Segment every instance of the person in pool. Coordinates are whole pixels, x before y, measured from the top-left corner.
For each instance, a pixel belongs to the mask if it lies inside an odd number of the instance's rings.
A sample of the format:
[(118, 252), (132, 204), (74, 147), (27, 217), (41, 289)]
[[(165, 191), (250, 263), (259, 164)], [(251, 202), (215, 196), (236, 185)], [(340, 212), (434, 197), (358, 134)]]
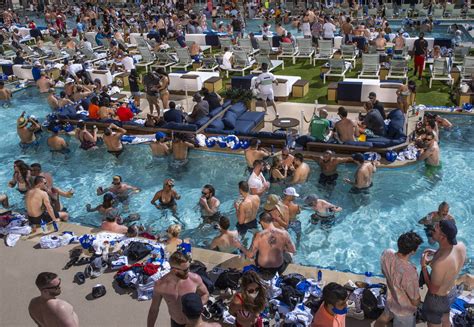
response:
[(31, 187), (31, 170), (29, 166), (22, 160), (16, 160), (14, 163), (14, 171), (13, 175), (12, 180), (9, 181), (8, 185), (12, 188), (16, 186), (18, 191), (22, 194), (25, 194)]
[(99, 205), (94, 208), (92, 208), (91, 204), (87, 204), (86, 207), (87, 212), (93, 212), (97, 211), (105, 217), (108, 216), (114, 216), (114, 217), (118, 215), (118, 210), (114, 206), (114, 202), (115, 198), (114, 194), (109, 192), (110, 193), (105, 193), (103, 197), (103, 203)]
[(70, 150), (67, 143), (63, 138), (59, 136), (60, 127), (57, 125), (52, 127), (51, 130), (52, 134), (47, 140), (47, 144), (51, 152), (65, 153), (69, 153), (71, 151)]
[(293, 165), (295, 168), (293, 176), (291, 183), (294, 184), (301, 184), (306, 182), (309, 176), (310, 172), (310, 168), (308, 164), (304, 162), (304, 158), (303, 154), (299, 153), (295, 153), (294, 158)]
[(220, 202), (215, 196), (215, 188), (209, 184), (205, 184), (201, 192), (202, 195), (199, 200), (199, 205), (201, 209), (201, 214), (204, 220), (204, 222), (208, 222), (213, 220), (216, 221), (220, 216), (219, 210)]
[[(174, 185), (174, 179), (168, 178), (163, 182), (163, 187), (160, 191), (156, 192), (152, 200), (151, 199), (151, 204), (155, 206), (158, 209), (170, 209), (175, 213), (177, 205), (176, 200), (180, 200), (180, 195), (173, 189)], [(159, 200), (159, 204), (155, 203)]]
[(372, 186), (373, 175), (376, 171), (376, 168), (379, 164), (379, 162), (375, 160), (373, 161), (365, 161), (364, 155), (361, 153), (357, 153), (352, 156), (353, 161), (358, 165), (355, 175), (354, 181), (352, 181), (348, 178), (345, 178), (344, 181), (345, 182), (352, 185), (351, 192), (357, 192), (361, 191), (366, 190)]
[(3, 193), (0, 193), (0, 205), (4, 208), (9, 208), (10, 204), (9, 206), (9, 199), (7, 195)]
[(430, 213), (420, 220), (419, 223), (425, 226), (425, 231), (428, 238), (430, 244), (434, 244), (435, 242), (432, 237), (433, 235), (434, 227), (439, 221), (444, 220), (454, 220), (454, 218), (449, 212), (449, 204), (444, 201), (438, 206), (438, 210)]
[(237, 221), (236, 227), (238, 232), (242, 239), (244, 238), (248, 230), (258, 228), (256, 217), (260, 204), (260, 197), (257, 195), (250, 194), (250, 189), (249, 184), (245, 181), (240, 181), (238, 185), (239, 187), (239, 196), (238, 200), (234, 202), (234, 207), (236, 211)]
[(173, 156), (175, 160), (183, 161), (187, 160), (189, 147), (190, 148), (194, 148), (193, 144), (185, 140), (185, 139), (184, 135), (177, 133), (172, 143), (172, 150)]
[(240, 243), (238, 239), (239, 235), (237, 231), (229, 231), (230, 223), (229, 217), (223, 216), (219, 217), (219, 223), (215, 225), (215, 228), (221, 233), (212, 240), (209, 248), (212, 250), (218, 251), (226, 253), (236, 253), (236, 250), (240, 247)]
[(151, 150), (154, 157), (160, 157), (167, 156), (171, 151), (169, 147), (165, 142), (166, 134), (162, 132), (158, 131), (155, 135), (155, 141), (149, 144)]
[(132, 190), (132, 192), (138, 192), (142, 189), (122, 182), (122, 177), (118, 175), (113, 176), (112, 185), (107, 188), (99, 187), (97, 189), (97, 195), (101, 195), (110, 192), (114, 194), (119, 202), (123, 204), (124, 211), (128, 211), (129, 198), (129, 194)]
[(425, 135), (424, 144), (425, 148), (421, 149), (420, 154), (417, 160), (425, 162), (426, 172), (427, 175), (430, 176), (440, 169), (441, 169), (440, 152), (438, 144), (435, 139), (435, 135), (431, 132), (427, 132)]
[(247, 163), (248, 171), (251, 172), (253, 171), (253, 165), (256, 160), (263, 160), (269, 157), (270, 153), (265, 149), (264, 148), (260, 148), (260, 145), (261, 141), (260, 140), (256, 138), (251, 138), (249, 148), (245, 150), (245, 158)]
[[(23, 145), (29, 145), (37, 143), (37, 139), (35, 133), (41, 130), (41, 126), (36, 120), (29, 117), (25, 117), (25, 112), (23, 112), (17, 120), (17, 133), (20, 139), (20, 143)], [(30, 123), (30, 126), (27, 125)]]
[(94, 150), (98, 148), (97, 145), (97, 132), (98, 130), (96, 126), (94, 125), (92, 133), (88, 131), (84, 122), (83, 121), (79, 121), (77, 125), (77, 128), (75, 133), (75, 137), (79, 140), (80, 144), (80, 148), (87, 151), (91, 149)]
[(318, 182), (324, 186), (329, 185), (335, 185), (338, 177), (337, 168), (339, 164), (353, 162), (355, 161), (351, 158), (336, 158), (334, 152), (330, 150), (326, 150), (322, 156), (315, 157), (314, 159), (319, 165), (321, 169), (320, 177)]
[(0, 81), (0, 103), (8, 103), (11, 99), (12, 95), (11, 91), (5, 88), (4, 83), (3, 81)]
[[(104, 129), (104, 134), (103, 139), (106, 146), (108, 152), (118, 158), (124, 149), (123, 145), (121, 141), (121, 137), (127, 133), (127, 130), (116, 125), (112, 123), (108, 127)], [(114, 132), (115, 129), (118, 132)]]
[(335, 217), (335, 213), (342, 211), (342, 208), (327, 201), (320, 199), (317, 195), (313, 194), (305, 197), (305, 204), (315, 210), (314, 214), (310, 217), (312, 218), (312, 223), (317, 223), (321, 220), (331, 219)]

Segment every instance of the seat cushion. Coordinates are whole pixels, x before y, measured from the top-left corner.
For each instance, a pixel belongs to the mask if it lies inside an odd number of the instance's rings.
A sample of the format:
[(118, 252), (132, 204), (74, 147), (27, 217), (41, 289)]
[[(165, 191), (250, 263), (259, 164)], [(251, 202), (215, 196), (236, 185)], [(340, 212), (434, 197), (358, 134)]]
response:
[(206, 116), (203, 117), (193, 123), (196, 125), (199, 127), (200, 127), (207, 123), (210, 119), (210, 117)]
[(242, 120), (237, 120), (235, 124), (235, 130), (246, 133), (251, 131), (255, 126), (253, 122), (252, 121)]
[(194, 124), (180, 123), (173, 122), (169, 122), (162, 126), (164, 127), (162, 128), (179, 130), (192, 131), (196, 131), (198, 127)]
[(391, 121), (388, 125), (387, 132), (387, 137), (394, 139), (397, 139), (406, 136), (405, 131), (404, 133), (405, 118), (403, 113), (400, 109), (396, 109), (391, 111), (387, 117)]
[(210, 111), (209, 114), (210, 117), (213, 117), (220, 113), (220, 112), (225, 108), (221, 106), (216, 108), (215, 108)]
[(247, 111), (238, 117), (238, 120), (242, 120), (253, 121), (256, 127), (260, 122), (261, 122), (264, 120), (265, 114), (264, 112), (253, 112)]
[[(208, 125), (208, 128), (219, 130), (223, 130), (225, 129), (225, 125), (222, 119), (216, 119)], [(206, 130), (207, 132), (207, 129)]]
[(373, 147), (373, 143), (371, 142), (364, 142), (354, 141), (350, 141), (348, 142), (344, 142), (344, 144), (352, 146), (369, 147)]
[(224, 116), (223, 121), (226, 128), (227, 129), (234, 129), (236, 124), (237, 117), (235, 113), (233, 112), (228, 111)]
[(373, 143), (373, 147), (380, 148), (388, 147), (396, 145), (403, 143), (406, 138), (393, 139), (385, 137), (376, 137), (372, 138), (367, 138), (367, 142)]
[(248, 110), (242, 102), (240, 102), (230, 106), (232, 107), (228, 110), (231, 112), (235, 113), (238, 118), (240, 119), (240, 116), (246, 112)]

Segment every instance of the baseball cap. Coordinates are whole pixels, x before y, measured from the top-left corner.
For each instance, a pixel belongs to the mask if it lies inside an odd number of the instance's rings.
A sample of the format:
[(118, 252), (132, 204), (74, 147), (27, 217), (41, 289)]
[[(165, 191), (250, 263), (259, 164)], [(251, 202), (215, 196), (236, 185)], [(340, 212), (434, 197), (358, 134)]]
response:
[(181, 297), (182, 311), (187, 318), (193, 320), (198, 319), (200, 316), (202, 312), (203, 308), (201, 297), (196, 293), (190, 293), (186, 294)]
[(299, 197), (299, 195), (296, 191), (294, 187), (289, 187), (285, 189), (283, 193), (286, 195), (291, 196)]
[(308, 196), (304, 199), (304, 203), (309, 206), (312, 206), (319, 198), (316, 194), (312, 194)]
[(368, 96), (369, 98), (374, 97), (376, 97), (376, 93), (374, 92), (370, 92)]
[(160, 131), (158, 131), (157, 133), (156, 131), (155, 138), (157, 140), (159, 140), (165, 137), (166, 135), (166, 134)]
[(364, 155), (361, 153), (356, 153), (352, 155), (352, 158), (356, 161), (360, 162), (364, 162), (365, 160)]
[(70, 78), (67, 78), (65, 82), (66, 84), (70, 83), (74, 83), (74, 79)]
[(264, 205), (264, 210), (268, 210), (269, 211), (275, 209), (280, 200), (279, 196), (274, 194), (270, 194), (267, 198), (267, 199)]
[(454, 220), (441, 220), (439, 223), (440, 230), (441, 230), (443, 234), (447, 237), (448, 242), (452, 245), (456, 245), (457, 243), (456, 237), (457, 233), (457, 228)]

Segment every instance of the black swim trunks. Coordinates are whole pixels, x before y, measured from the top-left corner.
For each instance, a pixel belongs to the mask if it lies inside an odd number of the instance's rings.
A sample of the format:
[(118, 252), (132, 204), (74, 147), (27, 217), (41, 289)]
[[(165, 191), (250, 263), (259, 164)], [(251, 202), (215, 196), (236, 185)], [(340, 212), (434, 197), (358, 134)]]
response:
[(283, 264), (278, 267), (263, 267), (259, 265), (258, 260), (258, 253), (257, 251), (255, 258), (255, 265), (257, 266), (259, 275), (264, 279), (266, 280), (270, 280), (276, 275), (277, 271), (279, 275), (282, 275), (288, 266), (292, 261), (292, 259), (291, 255), (287, 252), (283, 253)]
[(171, 321), (171, 327), (184, 327), (187, 325), (183, 324), (179, 324), (172, 319), (170, 319)]
[(236, 227), (238, 232), (241, 237), (244, 237), (248, 230), (252, 229), (256, 229), (258, 228), (258, 224), (256, 219), (250, 222), (242, 224), (237, 223)]
[(54, 154), (54, 153), (67, 154), (68, 154), (72, 151), (68, 148), (64, 148), (60, 150), (55, 150), (51, 149), (50, 152)]
[(319, 179), (319, 184), (326, 185), (335, 185), (339, 175), (337, 173), (332, 175), (326, 175), (322, 173), (321, 172)]
[(124, 150), (123, 146), (122, 149), (116, 151), (112, 151), (108, 150), (107, 152), (114, 155), (117, 159), (123, 152)]
[(369, 193), (369, 189), (373, 186), (373, 183), (371, 183), (370, 186), (363, 188), (358, 188), (354, 186), (351, 188), (349, 192), (355, 194), (367, 194)]
[[(36, 217), (27, 216), (30, 223), (30, 225), (40, 225), (42, 220), (44, 223), (48, 223), (54, 220), (51, 218), (47, 211), (44, 211), (40, 216)], [(56, 211), (54, 211), (55, 216), (58, 217), (59, 217), (59, 213)]]

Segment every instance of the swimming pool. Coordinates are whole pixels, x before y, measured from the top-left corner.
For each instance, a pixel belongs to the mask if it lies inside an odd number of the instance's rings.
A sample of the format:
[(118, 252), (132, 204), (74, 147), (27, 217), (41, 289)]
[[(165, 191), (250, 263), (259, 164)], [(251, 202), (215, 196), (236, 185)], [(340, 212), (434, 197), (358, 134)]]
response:
[[(331, 191), (320, 189), (316, 186), (319, 169), (312, 163), (313, 172), (309, 182), (297, 189), (302, 196), (314, 193), (344, 208), (332, 226), (311, 225), (309, 221), (311, 212), (304, 210), (300, 216), (303, 230), (302, 240), (298, 246), (295, 261), (301, 264), (362, 273), (369, 270), (380, 274), (379, 255), (384, 248), (395, 247), (399, 234), (413, 229), (425, 237), (422, 228), (416, 224), (420, 218), (436, 208), (440, 201), (449, 200), (452, 213), (457, 219), (459, 231), (458, 239), (466, 243), (471, 260), (465, 268), (474, 273), (474, 226), (473, 222), (474, 204), (471, 199), (474, 154), (471, 149), (470, 137), (474, 134), (474, 119), (466, 116), (450, 116), (456, 127), (451, 131), (442, 133), (442, 145), (443, 173), (440, 179), (431, 180), (423, 177), (423, 165), (414, 165), (398, 169), (380, 169), (377, 173), (370, 195), (363, 196), (350, 194), (348, 185), (340, 183)], [(185, 227), (184, 236), (191, 237), (195, 245), (206, 246), (217, 233), (209, 224), (198, 230), (201, 220), (197, 205), (202, 185), (209, 183), (216, 187), (216, 195), (221, 201), (221, 212), (229, 216), (235, 226), (235, 215), (232, 206), (237, 196), (237, 183), (247, 178), (244, 174), (244, 158), (240, 156), (199, 151), (192, 151), (188, 165), (180, 171), (170, 169), (168, 162), (164, 160), (153, 160), (147, 146), (127, 146), (125, 152), (118, 160), (107, 153), (103, 147), (98, 151), (86, 152), (79, 149), (77, 142), (71, 138), (73, 153), (68, 157), (50, 154), (46, 146), (44, 137), (38, 149), (21, 150), (19, 146), (15, 128), (16, 117), (24, 110), (38, 117), (44, 117), (49, 111), (45, 95), (39, 95), (34, 87), (15, 93), (12, 108), (0, 108), (0, 129), (4, 132), (0, 148), (0, 192), (6, 191), (8, 181), (11, 177), (13, 160), (22, 159), (28, 163), (41, 162), (44, 170), (53, 173), (56, 185), (64, 189), (74, 188), (76, 192), (73, 199), (64, 199), (63, 204), (68, 208), (72, 222), (95, 226), (99, 226), (100, 218), (96, 213), (86, 213), (85, 203), (101, 204), (101, 197), (96, 196), (96, 187), (110, 184), (113, 175), (120, 174), (124, 181), (142, 188), (142, 192), (132, 196), (130, 210), (141, 214), (143, 223), (158, 231), (177, 221), (170, 212), (157, 210), (150, 203), (154, 193), (160, 189), (165, 178), (172, 177), (176, 182), (176, 189), (183, 197), (178, 202), (178, 218)], [(17, 191), (9, 189), (8, 194), (16, 207), (23, 207), (22, 197)], [(340, 179), (353, 175), (354, 166), (343, 166), (340, 170)], [(282, 187), (272, 187), (272, 193), (281, 194)], [(429, 247), (426, 242), (421, 248)]]

